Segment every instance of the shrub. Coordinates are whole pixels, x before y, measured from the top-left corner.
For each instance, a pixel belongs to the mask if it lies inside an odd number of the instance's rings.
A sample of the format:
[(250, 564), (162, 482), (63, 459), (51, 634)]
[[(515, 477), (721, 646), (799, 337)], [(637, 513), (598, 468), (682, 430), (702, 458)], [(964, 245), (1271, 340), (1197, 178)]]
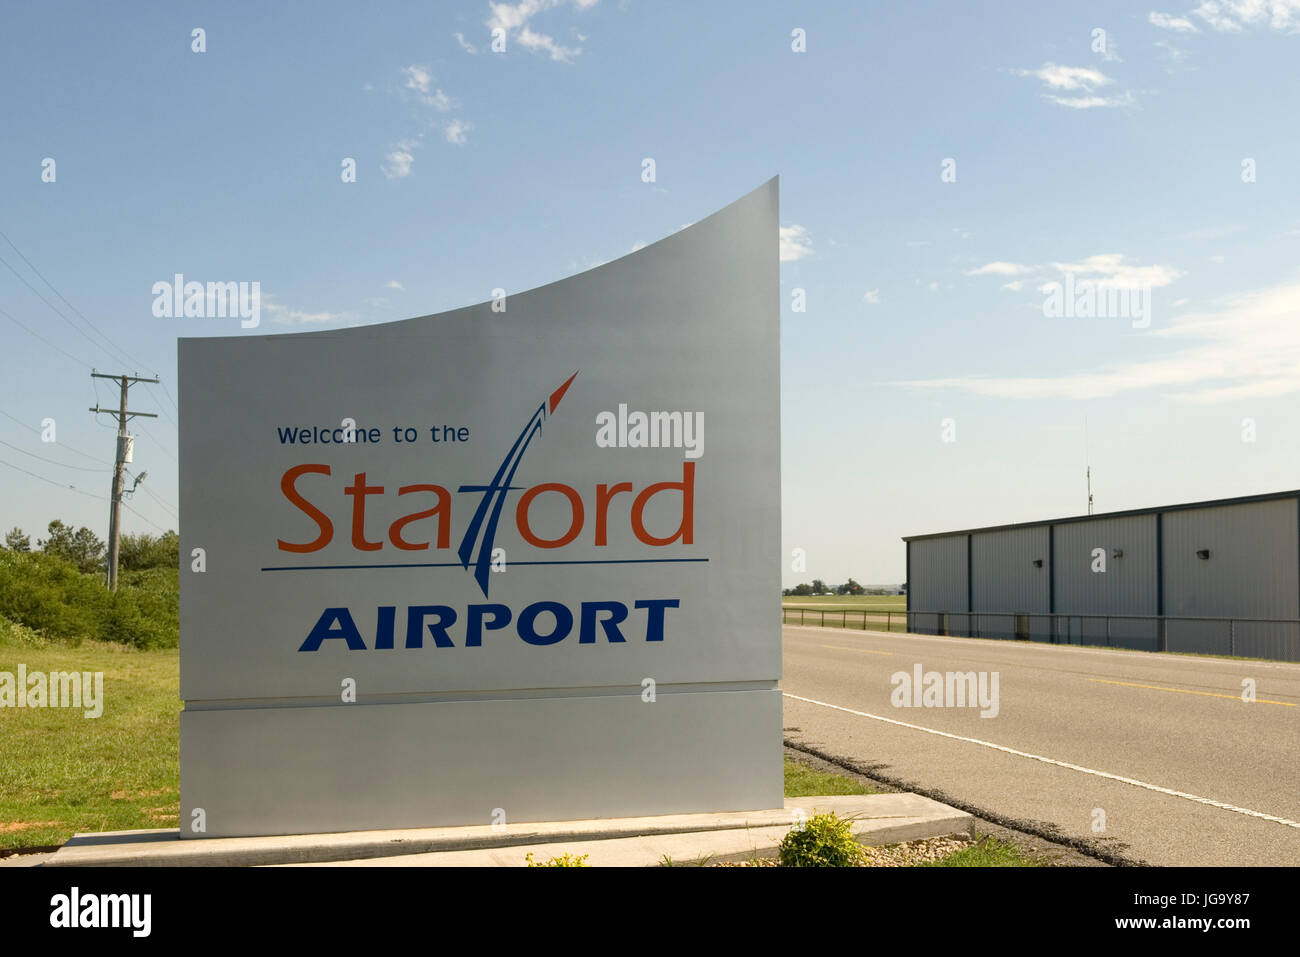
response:
[(45, 638), (73, 642), (86, 638), (119, 642), (141, 648), (177, 647), (178, 642), (178, 571), (174, 568), (158, 568), (122, 574), (117, 592), (108, 592), (99, 573), (82, 573), (71, 563), (53, 554), (0, 550), (0, 616), (38, 632)]
[(791, 829), (779, 846), (779, 858), (781, 866), (794, 867), (846, 867), (855, 866), (862, 860), (862, 849), (852, 835), (852, 820), (840, 819), (833, 811), (814, 815), (802, 825)]

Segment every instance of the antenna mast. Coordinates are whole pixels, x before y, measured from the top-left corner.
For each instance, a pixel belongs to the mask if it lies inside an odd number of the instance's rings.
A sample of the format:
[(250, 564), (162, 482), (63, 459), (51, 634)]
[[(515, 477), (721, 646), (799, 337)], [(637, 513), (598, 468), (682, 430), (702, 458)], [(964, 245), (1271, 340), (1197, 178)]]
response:
[(1088, 443), (1087, 420), (1085, 416), (1085, 456), (1087, 487), (1087, 514), (1093, 515), (1093, 497), (1091, 489), (1091, 482), (1090, 455)]

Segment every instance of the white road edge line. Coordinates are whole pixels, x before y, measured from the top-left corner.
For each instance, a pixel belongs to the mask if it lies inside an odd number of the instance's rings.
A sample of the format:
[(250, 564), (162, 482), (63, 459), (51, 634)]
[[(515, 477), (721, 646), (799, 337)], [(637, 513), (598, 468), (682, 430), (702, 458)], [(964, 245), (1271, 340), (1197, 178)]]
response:
[(1279, 817), (1125, 777), (1060, 761), (989, 742), (937, 730), (792, 694), (788, 692), (782, 692), (784, 697), (883, 722), (955, 740), (978, 745), (1013, 755), (1127, 784), (1159, 793), (1281, 824), (1293, 828), (1300, 829), (1300, 822)]

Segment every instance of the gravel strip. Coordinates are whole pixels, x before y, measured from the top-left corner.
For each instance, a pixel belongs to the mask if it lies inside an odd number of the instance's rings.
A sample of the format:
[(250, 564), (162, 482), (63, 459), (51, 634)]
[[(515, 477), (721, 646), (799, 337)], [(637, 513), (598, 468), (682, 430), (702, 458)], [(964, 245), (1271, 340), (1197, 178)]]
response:
[[(960, 838), (943, 837), (878, 847), (863, 846), (864, 861), (861, 866), (872, 867), (906, 867), (939, 860), (970, 845), (971, 841)], [(727, 867), (780, 867), (778, 858), (760, 858), (752, 861), (719, 863), (712, 866)]]

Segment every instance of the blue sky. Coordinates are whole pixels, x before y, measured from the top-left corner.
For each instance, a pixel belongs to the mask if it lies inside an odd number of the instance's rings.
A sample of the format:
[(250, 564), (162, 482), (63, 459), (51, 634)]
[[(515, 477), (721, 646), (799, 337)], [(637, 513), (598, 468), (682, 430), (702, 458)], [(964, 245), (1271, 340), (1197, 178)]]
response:
[[(656, 3), (610, 0), (433, 3), (6, 5), (0, 15), (0, 74), (5, 92), (0, 167), (0, 269), (0, 525), (39, 534), (54, 517), (106, 533), (112, 422), (86, 410), (115, 396), (89, 369), (161, 376), (164, 386), (134, 386), (131, 406), (163, 416), (139, 424), (134, 470), (149, 473), (123, 520), (127, 532), (176, 527), (176, 336), (237, 333), (237, 320), (154, 318), (151, 286), (174, 275), (262, 283), (261, 334), (393, 320), (452, 308), (569, 276), (669, 234), (780, 174), (782, 190), (782, 396), (784, 580), (896, 582), (904, 577), (901, 535), (1085, 512), (1085, 433), (1099, 512), (1300, 487), (1300, 265), (1299, 0), (1238, 0), (1151, 7), (1125, 3)], [(1149, 326), (1116, 316), (1045, 316), (1046, 285), (1067, 278), (1149, 294)], [(56, 444), (38, 436), (44, 418), (56, 420)], [(356, 160), (356, 183), (341, 182), (343, 159)], [(807, 573), (791, 571), (792, 549), (804, 549)], [(645, 157), (656, 160), (656, 182), (641, 181)], [(492, 52), (492, 28), (504, 30), (506, 51)], [(206, 52), (192, 52), (193, 29), (203, 28)], [(42, 182), (44, 159), (55, 160), (55, 182)], [(791, 309), (794, 290), (804, 289), (806, 312)]]

